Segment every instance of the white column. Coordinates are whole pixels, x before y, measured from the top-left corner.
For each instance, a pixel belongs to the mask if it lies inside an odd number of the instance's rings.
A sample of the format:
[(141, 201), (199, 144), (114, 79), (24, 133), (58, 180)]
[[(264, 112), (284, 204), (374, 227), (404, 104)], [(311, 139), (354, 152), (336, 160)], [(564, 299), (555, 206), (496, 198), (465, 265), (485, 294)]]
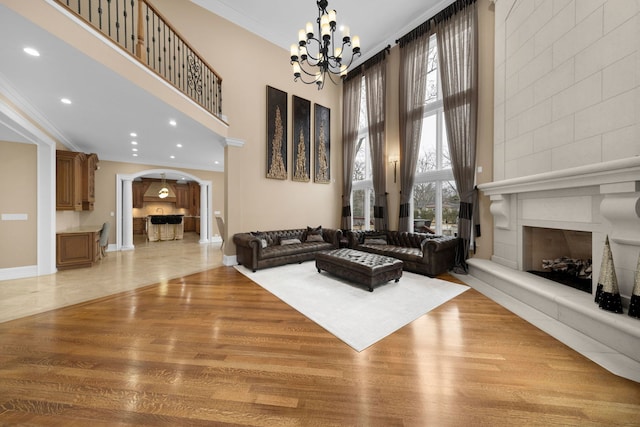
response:
[(132, 193), (132, 179), (127, 177), (122, 179), (122, 245), (121, 250), (130, 250), (134, 249), (133, 240), (133, 223), (132, 208), (133, 204)]
[(211, 183), (202, 182), (200, 185), (201, 194), (200, 197), (201, 202), (200, 205), (200, 238), (199, 243), (208, 243), (210, 240), (210, 233), (208, 225), (211, 219), (210, 215), (210, 196), (209, 198)]
[(37, 195), (38, 199), (37, 212), (37, 223), (38, 227), (37, 234), (37, 275), (45, 275), (55, 273), (56, 271), (56, 154), (55, 145), (50, 145), (39, 143), (37, 147), (37, 161), (38, 165), (37, 182)]

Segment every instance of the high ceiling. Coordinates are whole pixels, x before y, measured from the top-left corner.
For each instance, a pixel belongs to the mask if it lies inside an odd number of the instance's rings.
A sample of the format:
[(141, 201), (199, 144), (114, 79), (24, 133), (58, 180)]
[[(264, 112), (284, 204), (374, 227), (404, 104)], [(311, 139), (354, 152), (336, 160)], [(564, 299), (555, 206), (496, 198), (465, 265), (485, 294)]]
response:
[[(356, 1), (352, 0), (328, 0), (328, 9), (337, 10), (337, 24), (349, 26), (352, 36), (357, 35), (361, 38), (362, 54), (360, 62), (377, 53), (388, 45), (394, 45), (396, 40), (453, 2), (455, 0), (399, 0), (395, 2), (379, 0)], [(289, 50), (290, 45), (297, 42), (298, 32), (308, 22), (314, 23), (317, 18), (316, 0), (190, 0), (195, 3), (285, 49)]]
[[(0, 50), (3, 54), (0, 70), (0, 92), (9, 93), (32, 115), (38, 118), (56, 138), (77, 151), (98, 153), (101, 160), (107, 160), (147, 164), (175, 169), (186, 168), (223, 171), (223, 149), (221, 137), (204, 126), (26, 19), (0, 2)], [(338, 10), (338, 24), (350, 25), (352, 35), (360, 35), (363, 56), (357, 62), (365, 60), (449, 4), (453, 0), (400, 0), (397, 4), (375, 0), (360, 3), (348, 0), (331, 0), (328, 8)], [(296, 41), (298, 30), (317, 17), (317, 8), (313, 0), (190, 0), (195, 3), (237, 24), (287, 50)], [(16, 124), (15, 118), (0, 108), (0, 141), (33, 142)], [(22, 50), (25, 46), (36, 47), (42, 54), (38, 57), (27, 56)], [(72, 99), (72, 105), (65, 105), (60, 102), (61, 97)], [(175, 127), (168, 125), (171, 118), (178, 123)], [(133, 156), (132, 148), (138, 148), (137, 157)], [(132, 146), (131, 140), (137, 140), (138, 146)], [(139, 134), (135, 138), (130, 136), (131, 131)]]

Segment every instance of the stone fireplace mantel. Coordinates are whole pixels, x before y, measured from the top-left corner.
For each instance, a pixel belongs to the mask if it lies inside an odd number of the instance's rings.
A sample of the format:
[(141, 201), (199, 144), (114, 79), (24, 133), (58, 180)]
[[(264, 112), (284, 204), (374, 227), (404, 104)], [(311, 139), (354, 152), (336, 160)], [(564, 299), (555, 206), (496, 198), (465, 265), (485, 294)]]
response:
[(512, 202), (515, 195), (537, 192), (556, 192), (566, 189), (562, 194), (571, 194), (571, 190), (578, 194), (582, 194), (585, 187), (597, 187), (599, 194), (603, 196), (600, 206), (600, 215), (610, 223), (611, 228), (609, 234), (611, 240), (621, 244), (640, 246), (640, 156), (589, 165), (557, 171), (482, 184), (477, 187), (492, 200), (490, 210), (494, 217), (495, 228), (509, 230), (514, 226), (513, 219), (515, 205)]

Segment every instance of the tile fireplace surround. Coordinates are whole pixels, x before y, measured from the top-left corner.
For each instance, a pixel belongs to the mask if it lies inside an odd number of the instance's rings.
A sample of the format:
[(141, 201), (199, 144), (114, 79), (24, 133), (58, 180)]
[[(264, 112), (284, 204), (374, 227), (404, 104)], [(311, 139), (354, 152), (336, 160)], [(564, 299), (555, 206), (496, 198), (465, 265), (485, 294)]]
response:
[[(563, 332), (559, 336), (547, 331), (586, 356), (613, 372), (640, 382), (640, 319), (629, 318), (627, 311), (640, 249), (640, 157), (629, 158), (478, 185), (480, 190), (491, 198), (490, 210), (494, 218), (494, 248), (491, 260), (469, 259), (470, 281), (477, 281), (478, 289), (492, 298), (497, 297), (521, 307), (521, 316), (545, 330), (545, 323), (559, 324)], [(605, 238), (609, 236), (620, 292), (623, 300), (624, 314), (610, 313), (599, 308), (592, 295), (523, 271), (523, 227), (537, 227), (592, 232), (593, 294), (598, 280)]]

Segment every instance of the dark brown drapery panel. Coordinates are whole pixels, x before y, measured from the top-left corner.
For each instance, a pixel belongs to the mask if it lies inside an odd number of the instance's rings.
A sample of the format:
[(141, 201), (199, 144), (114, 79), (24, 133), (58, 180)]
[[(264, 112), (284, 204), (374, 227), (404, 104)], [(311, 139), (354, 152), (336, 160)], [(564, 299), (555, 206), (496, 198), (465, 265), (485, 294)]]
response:
[(386, 92), (386, 58), (385, 58), (366, 68), (363, 72), (366, 90), (367, 112), (371, 157), (373, 185), (375, 194), (374, 209), (374, 226), (376, 230), (388, 230), (388, 212), (386, 186), (386, 142), (385, 138)]
[(478, 91), (477, 64), (478, 49), (477, 34), (477, 8), (475, 2), (468, 2), (464, 6), (456, 9), (455, 13), (438, 22), (436, 29), (438, 45), (439, 67), (443, 96), (444, 114), (453, 172), (460, 200), (458, 224), (458, 235), (461, 239), (461, 245), (457, 254), (455, 271), (462, 273), (467, 271), (467, 262), (474, 223), (478, 224), (477, 193), (475, 186), (477, 112), (477, 95)]
[(410, 40), (400, 44), (400, 103), (399, 107), (400, 143), (400, 180), (401, 186), (399, 222), (398, 231), (411, 231), (410, 216), (410, 207), (412, 192), (415, 180), (415, 174), (420, 145), (425, 100), (428, 63), (429, 39), (431, 33), (425, 31), (422, 35), (414, 37)]
[(350, 202), (352, 189), (352, 182), (356, 145), (358, 136), (359, 120), (361, 97), (361, 78), (354, 78), (343, 82), (343, 116), (342, 121), (343, 169), (341, 228), (347, 230), (352, 228), (352, 215)]

